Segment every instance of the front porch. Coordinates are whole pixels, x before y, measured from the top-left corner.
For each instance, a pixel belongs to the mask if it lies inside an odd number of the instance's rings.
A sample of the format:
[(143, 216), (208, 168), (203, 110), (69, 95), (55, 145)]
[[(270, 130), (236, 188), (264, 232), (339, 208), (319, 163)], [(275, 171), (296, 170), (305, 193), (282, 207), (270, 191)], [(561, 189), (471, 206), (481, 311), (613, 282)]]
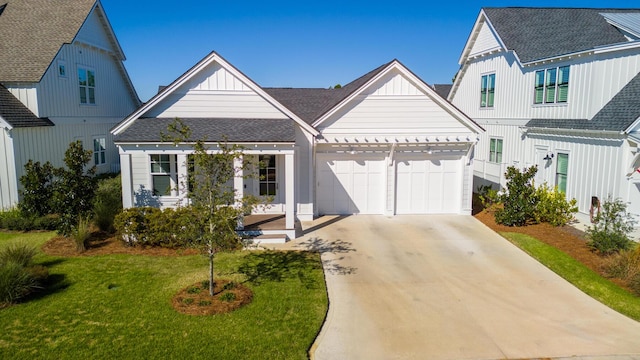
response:
[(295, 239), (301, 232), (301, 227), (299, 222), (295, 221), (293, 228), (287, 228), (287, 218), (286, 214), (254, 214), (243, 217), (243, 228), (238, 231), (240, 235), (251, 237), (262, 243), (283, 243), (291, 239)]

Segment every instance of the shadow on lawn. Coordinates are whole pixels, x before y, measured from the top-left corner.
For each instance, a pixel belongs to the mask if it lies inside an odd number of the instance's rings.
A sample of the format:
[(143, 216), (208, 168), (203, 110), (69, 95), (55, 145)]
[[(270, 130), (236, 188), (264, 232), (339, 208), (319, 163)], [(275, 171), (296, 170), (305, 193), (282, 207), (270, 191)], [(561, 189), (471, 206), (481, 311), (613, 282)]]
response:
[(30, 294), (25, 298), (24, 297), (23, 302), (26, 302), (43, 298), (50, 295), (58, 292), (63, 291), (68, 288), (71, 284), (66, 280), (66, 276), (63, 274), (52, 274), (47, 277), (41, 284), (42, 288)]
[(251, 253), (243, 258), (243, 263), (238, 267), (238, 272), (247, 277), (247, 282), (258, 285), (266, 281), (282, 281), (286, 279), (298, 278), (306, 288), (312, 288), (316, 286), (314, 279), (306, 277), (310, 271), (316, 270), (322, 268), (322, 264), (312, 252), (304, 251), (271, 251), (267, 251)]

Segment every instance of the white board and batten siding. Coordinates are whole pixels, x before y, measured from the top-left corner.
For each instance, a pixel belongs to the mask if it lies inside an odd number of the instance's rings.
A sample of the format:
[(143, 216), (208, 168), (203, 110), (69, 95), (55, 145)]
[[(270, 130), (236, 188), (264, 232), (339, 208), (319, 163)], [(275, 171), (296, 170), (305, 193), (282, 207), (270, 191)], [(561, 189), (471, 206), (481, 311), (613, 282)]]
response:
[(402, 75), (394, 71), (389, 73), (342, 110), (329, 118), (317, 128), (325, 135), (340, 134), (348, 134), (413, 135), (428, 136), (475, 136), (472, 131), (456, 119), (414, 84)]
[(496, 35), (491, 28), (483, 21), (479, 32), (473, 44), (468, 56), (473, 57), (497, 51), (503, 49), (499, 42)]
[[(470, 210), (470, 188), (463, 188), (464, 184), (470, 185), (470, 179), (464, 180), (471, 173), (464, 170), (468, 161), (466, 156), (469, 144), (455, 144), (456, 139), (476, 138), (475, 133), (441, 106), (428, 94), (399, 71), (393, 70), (368, 87), (349, 103), (318, 126), (323, 135), (330, 142), (316, 144), (316, 201), (318, 214), (386, 214), (465, 213)], [(438, 151), (430, 151), (430, 146), (435, 147), (435, 137), (439, 137)], [(343, 143), (346, 139), (368, 139)], [(392, 143), (396, 143), (394, 155), (391, 155)], [(462, 204), (464, 199), (469, 199), (469, 205)], [(336, 145), (335, 140), (343, 144)]]
[(3, 154), (0, 157), (0, 211), (14, 207), (18, 200), (17, 184), (18, 180), (16, 176), (15, 168), (15, 164), (13, 161), (13, 140), (5, 129), (0, 128), (0, 154)]
[(211, 117), (224, 118), (247, 118), (284, 119), (289, 118), (261, 96), (252, 90), (242, 81), (217, 63), (213, 62), (206, 68), (200, 71), (198, 75), (185, 83), (147, 112), (144, 116), (151, 117), (172, 118), (176, 117), (189, 118), (207, 118)]

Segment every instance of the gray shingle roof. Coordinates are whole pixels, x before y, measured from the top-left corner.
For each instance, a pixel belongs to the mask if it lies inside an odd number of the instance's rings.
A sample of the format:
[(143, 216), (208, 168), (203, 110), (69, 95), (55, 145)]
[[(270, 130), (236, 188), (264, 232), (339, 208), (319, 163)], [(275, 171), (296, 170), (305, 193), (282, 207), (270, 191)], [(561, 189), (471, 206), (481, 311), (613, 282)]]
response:
[(438, 95), (440, 95), (442, 98), (447, 99), (450, 92), (453, 86), (453, 84), (436, 84), (432, 85), (432, 87)]
[(640, 74), (638, 74), (609, 101), (591, 120), (540, 119), (533, 119), (526, 126), (533, 127), (540, 127), (570, 129), (597, 130), (620, 131), (625, 131), (634, 121), (640, 117)]
[(48, 118), (39, 118), (32, 112), (10, 92), (5, 87), (0, 84), (0, 116), (14, 128), (46, 126), (52, 126), (54, 125)]
[(55, 1), (51, 0), (8, 0), (0, 18), (0, 74), (0, 82), (38, 82), (49, 66), (64, 43), (71, 43), (96, 1), (94, 0)]
[(263, 88), (266, 92), (279, 102), (289, 109), (307, 123), (311, 124), (374, 77), (395, 60), (386, 63), (349, 83), (341, 88), (337, 89), (307, 88)]
[(521, 7), (493, 8), (489, 7), (483, 9), (489, 20), (508, 49), (515, 51), (522, 63), (530, 62), (591, 49), (601, 46), (627, 42), (625, 36), (613, 26), (608, 23), (600, 13), (614, 12), (623, 13), (640, 12), (640, 9), (596, 9), (574, 8), (535, 8)]
[[(192, 136), (191, 141), (202, 140), (216, 142), (226, 140), (230, 142), (295, 142), (295, 130), (294, 121), (290, 119), (242, 119), (220, 118), (181, 118), (180, 120), (191, 129)], [(162, 133), (167, 133), (167, 126), (173, 122), (175, 118), (139, 118), (128, 128), (122, 133), (115, 137), (114, 142), (135, 142), (139, 143), (150, 142), (160, 142)]]

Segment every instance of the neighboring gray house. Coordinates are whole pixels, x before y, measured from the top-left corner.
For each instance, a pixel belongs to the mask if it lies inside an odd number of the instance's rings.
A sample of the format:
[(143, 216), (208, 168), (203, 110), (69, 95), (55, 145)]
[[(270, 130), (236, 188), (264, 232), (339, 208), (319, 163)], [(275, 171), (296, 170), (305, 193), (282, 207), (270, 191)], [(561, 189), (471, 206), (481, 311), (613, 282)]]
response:
[(216, 53), (211, 53), (112, 129), (121, 157), (124, 207), (151, 205), (169, 207), (184, 203), (188, 190), (180, 180), (187, 175), (187, 157), (192, 147), (161, 142), (160, 134), (177, 116), (192, 129), (193, 140), (206, 138), (215, 153), (218, 142), (226, 136), (228, 142), (244, 145), (244, 155), (255, 157), (267, 165), (259, 179), (236, 178), (234, 186), (238, 194), (248, 193), (260, 196), (274, 196), (273, 206), (263, 211), (284, 215), (286, 220), (281, 232), (295, 238), (295, 220), (310, 220), (322, 214), (379, 214), (384, 215), (438, 213), (470, 214), (471, 210), (473, 147), (483, 129), (439, 95), (429, 86), (396, 60), (383, 65), (339, 89), (262, 88)]
[(521, 168), (538, 164), (537, 184), (547, 183), (565, 192), (568, 198), (577, 198), (580, 213), (590, 213), (592, 196), (603, 200), (609, 195), (620, 198), (630, 203), (629, 210), (640, 215), (640, 134), (638, 130), (640, 115), (640, 9), (526, 8), (482, 8), (459, 60), (460, 68), (448, 97), (453, 104), (485, 128), (475, 152), (474, 181), (476, 185), (489, 184), (505, 186), (504, 172), (510, 164)]
[(18, 202), (19, 179), (28, 160), (52, 162), (56, 166), (63, 166), (64, 153), (71, 141), (82, 140), (85, 148), (94, 150), (94, 162), (99, 172), (119, 171), (119, 155), (108, 130), (139, 106), (139, 100), (123, 64), (125, 57), (99, 1), (91, 0), (57, 1), (45, 0), (8, 0), (3, 5), (0, 1), (0, 102), (0, 192), (0, 209), (10, 208)]

